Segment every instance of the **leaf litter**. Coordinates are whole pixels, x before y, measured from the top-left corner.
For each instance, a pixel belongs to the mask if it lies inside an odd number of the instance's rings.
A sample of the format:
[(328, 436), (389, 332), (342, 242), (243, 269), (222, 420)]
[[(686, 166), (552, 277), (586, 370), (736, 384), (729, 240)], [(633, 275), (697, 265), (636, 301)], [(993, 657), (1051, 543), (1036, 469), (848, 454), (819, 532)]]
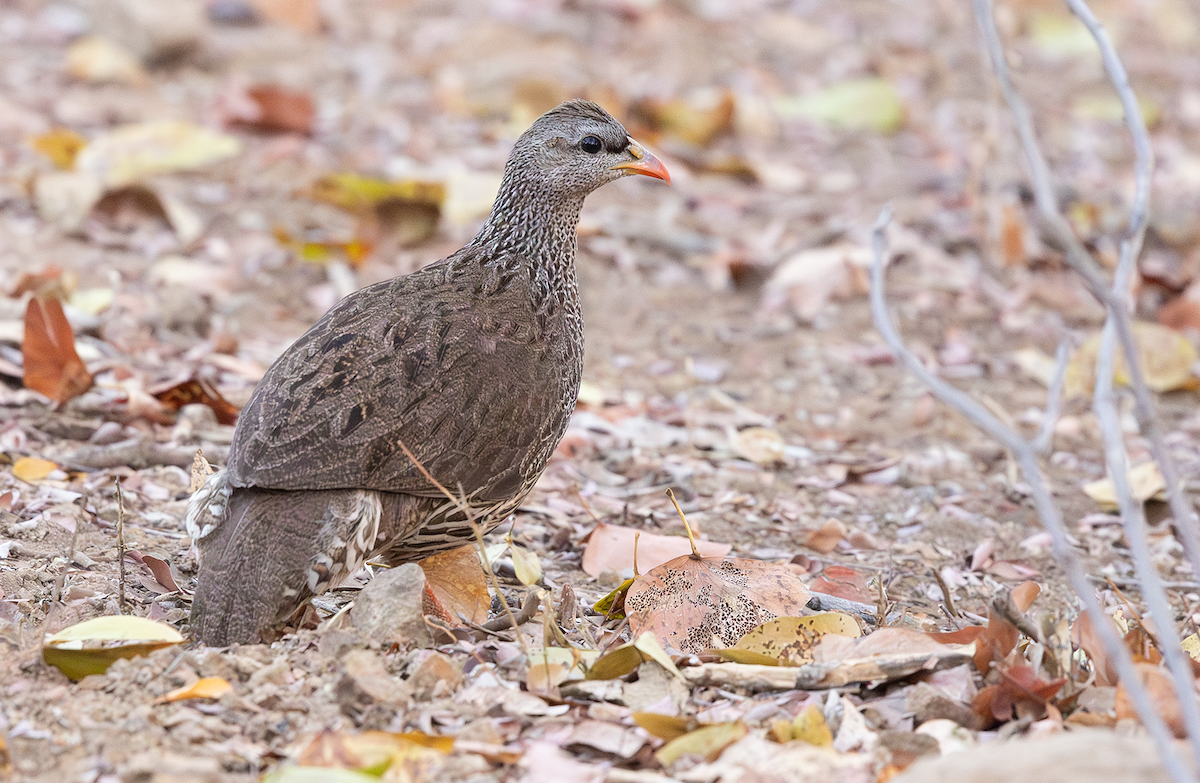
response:
[[(1018, 189), (995, 174), (1020, 170), (1001, 148), (979, 154), (974, 64), (941, 79), (946, 62), (978, 62), (974, 27), (945, 8), (838, 7), (838, 24), (763, 7), (719, 20), (744, 36), (715, 36), (711, 8), (664, 4), (486, 12), (258, 1), (237, 12), (209, 3), (205, 50), (164, 65), (82, 37), (67, 13), (16, 10), (2, 34), (4, 174), (0, 174), (0, 267), (10, 281), (0, 302), (0, 645), (6, 665), (0, 767), (36, 781), (72, 778), (374, 779), (447, 780), (600, 778), (649, 770), (703, 781), (750, 773), (821, 779), (892, 776), (918, 756), (1013, 733), (1052, 734), (1068, 726), (1111, 727), (1133, 715), (1108, 659), (1032, 534), (1027, 496), (999, 453), (913, 390), (866, 325), (862, 216), (887, 199), (920, 216), (897, 234), (896, 281), (925, 362), (1037, 430), (1058, 337), (1094, 335), (1099, 317), (1045, 240)], [(421, 620), (438, 629), (436, 650), (374, 645), (346, 621), (374, 565), (323, 597), (276, 646), (154, 649), (96, 636), (65, 655), (132, 648), (74, 683), (41, 659), (45, 635), (126, 610), (184, 633), (195, 563), (180, 523), (198, 450), (223, 465), (238, 408), (279, 351), (349, 290), (426, 264), (462, 245), (488, 208), (511, 139), (538, 113), (572, 94), (597, 98), (682, 173), (672, 192), (650, 194), (627, 182), (590, 200), (579, 237), (589, 345), (581, 402), (561, 451), (505, 532), (483, 542), (500, 588), (484, 582), (474, 548), (426, 565)], [(1152, 377), (1166, 396), (1173, 449), (1197, 450), (1189, 292), (1200, 234), (1189, 199), (1191, 88), (1160, 68), (1179, 100), (1150, 96), (1164, 138), (1185, 137), (1166, 165), (1137, 297)], [(1049, 470), (1106, 608), (1165, 715), (1175, 715), (1119, 530), (1106, 509), (1094, 421), (1070, 400), (1054, 428)], [(1028, 69), (1055, 73), (1035, 100), (1057, 132), (1109, 133), (1114, 123), (1086, 71), (1043, 62), (1086, 62), (1078, 32), (1019, 8), (1013, 33)], [(1095, 162), (1066, 206), (1078, 231), (1103, 252), (1127, 166), (1118, 154)], [(1120, 36), (1131, 50), (1193, 47), (1194, 14), (1176, 9), (1188, 24), (1137, 23)], [(1188, 633), (1198, 621), (1191, 578), (1165, 534), (1154, 543)], [(710, 588), (689, 621), (668, 617), (642, 588), (700, 582)], [(834, 52), (862, 50), (853, 30), (881, 31), (870, 62), (822, 72)], [(1155, 513), (1159, 486), (1134, 430), (1127, 438), (1147, 507)], [(662, 490), (670, 485), (705, 539), (697, 561)], [(737, 582), (769, 574), (785, 607), (731, 589), (716, 562)], [(754, 68), (734, 85), (714, 70), (723, 50)], [(719, 661), (714, 641), (761, 657), (758, 663)], [(1086, 341), (1072, 364), (1072, 378), (1091, 373)], [(851, 603), (822, 616), (805, 604), (833, 598)], [(228, 95), (250, 102), (248, 114), (221, 114)], [(532, 36), (545, 19), (579, 35)], [(619, 28), (616, 57), (592, 30)], [(425, 750), (414, 730), (455, 744)], [(644, 74), (667, 77), (661, 92), (642, 89)], [(667, 651), (696, 627), (696, 649)], [(133, 553), (117, 556), (117, 527)]]

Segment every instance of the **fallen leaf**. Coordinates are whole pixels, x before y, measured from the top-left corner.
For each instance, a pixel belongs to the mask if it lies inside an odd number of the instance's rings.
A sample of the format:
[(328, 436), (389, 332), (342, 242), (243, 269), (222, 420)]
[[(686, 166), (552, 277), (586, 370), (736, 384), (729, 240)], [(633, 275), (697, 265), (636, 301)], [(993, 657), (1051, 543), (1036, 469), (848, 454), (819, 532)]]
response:
[(818, 747), (831, 748), (833, 744), (833, 735), (822, 710), (817, 704), (810, 702), (795, 717), (792, 721), (779, 721), (772, 726), (772, 734), (778, 742), (787, 742), (793, 740), (799, 740)]
[(21, 457), (12, 465), (11, 472), (13, 476), (28, 483), (32, 483), (42, 480), (59, 467), (55, 462), (33, 457)]
[(150, 570), (154, 576), (156, 581), (169, 592), (178, 592), (180, 589), (173, 576), (168, 562), (159, 558), (148, 555), (143, 555), (143, 562)]
[(767, 657), (783, 665), (800, 666), (813, 662), (815, 658), (813, 650), (823, 636), (831, 634), (854, 638), (861, 636), (860, 624), (852, 617), (841, 613), (828, 612), (801, 617), (781, 617), (767, 622), (751, 630), (738, 641), (733, 650), (754, 652)]
[(233, 136), (216, 132), (188, 122), (163, 120), (122, 126), (92, 140), (76, 157), (75, 166), (77, 172), (96, 176), (107, 190), (135, 183), (149, 176), (199, 169), (236, 156), (241, 150), (241, 143)]
[(149, 390), (153, 397), (160, 401), (167, 410), (176, 411), (189, 404), (203, 404), (212, 409), (218, 422), (225, 425), (232, 425), (236, 423), (239, 410), (224, 398), (216, 387), (204, 377), (194, 377), (187, 380), (173, 384), (164, 389), (155, 389)]
[(491, 601), (485, 574), (481, 566), (476, 546), (467, 545), (421, 560), (420, 564), (426, 575), (426, 587), (437, 600), (442, 610), (455, 622), (460, 622), (464, 619), (469, 622), (480, 623), (487, 621)]
[(229, 124), (266, 132), (293, 133), (311, 136), (315, 115), (315, 108), (311, 98), (306, 92), (292, 90), (277, 84), (261, 84), (246, 88), (245, 95), (246, 100), (238, 102), (238, 106), (246, 105), (246, 110), (229, 116)]
[(833, 596), (861, 603), (873, 603), (877, 597), (869, 586), (867, 574), (842, 565), (828, 565), (821, 572), (809, 585), (811, 591)]
[(601, 655), (600, 651), (555, 647), (544, 647), (540, 650), (531, 652), (529, 658), (529, 666), (526, 676), (526, 688), (530, 693), (549, 694), (551, 689), (567, 681), (586, 679), (587, 670)]
[(652, 660), (677, 677), (682, 677), (679, 671), (653, 634), (646, 632), (638, 636), (635, 640), (620, 646), (601, 656), (587, 669), (587, 680), (602, 680), (623, 677), (632, 672), (643, 662)]
[(204, 677), (189, 685), (171, 691), (157, 699), (155, 703), (169, 703), (177, 701), (195, 699), (216, 699), (233, 690), (231, 683), (220, 677)]
[(643, 574), (629, 590), (625, 604), (631, 631), (636, 636), (650, 631), (665, 646), (687, 653), (697, 653), (706, 649), (732, 647), (749, 631), (763, 623), (781, 616), (799, 616), (809, 599), (810, 592), (788, 566), (736, 558), (696, 558), (689, 554), (674, 559)]
[(660, 133), (674, 138), (696, 147), (707, 147), (718, 137), (732, 132), (735, 107), (735, 97), (732, 91), (725, 89), (705, 89), (693, 93), (685, 97), (664, 101), (649, 99), (634, 104), (630, 110), (630, 119), (634, 125), (642, 124), (650, 133), (642, 134), (651, 139)]
[(165, 624), (134, 616), (117, 615), (96, 618), (78, 623), (46, 637), (41, 655), (46, 663), (57, 667), (74, 681), (91, 674), (103, 674), (112, 662), (120, 658), (130, 658), (145, 655), (155, 650), (181, 643), (185, 640), (175, 629)]
[(22, 349), (24, 364), (23, 386), (41, 393), (60, 404), (82, 393), (91, 387), (93, 380), (76, 351), (73, 332), (57, 299), (42, 299), (35, 297), (30, 299), (26, 308)]
[(615, 589), (606, 595), (594, 604), (593, 610), (604, 615), (608, 618), (624, 619), (624, 604), (626, 596), (635, 579), (631, 577), (625, 580)]
[(402, 781), (417, 781), (434, 780), (433, 775), (453, 748), (453, 737), (438, 737), (419, 732), (396, 733), (381, 731), (366, 731), (356, 735), (341, 731), (324, 730), (297, 757), (298, 768), (320, 768), (324, 770), (346, 769), (374, 776), (375, 781), (387, 772), (387, 779)]
[(703, 726), (669, 742), (655, 753), (655, 759), (666, 768), (685, 756), (694, 756), (709, 762), (715, 761), (725, 749), (748, 734), (748, 728), (740, 722), (732, 722)]
[(542, 570), (540, 561), (535, 553), (514, 543), (510, 540), (510, 549), (515, 573), (519, 581), (527, 586), (531, 586), (538, 583), (542, 577)]
[[(1151, 499), (1166, 500), (1166, 484), (1157, 463), (1152, 460), (1130, 468), (1126, 477), (1134, 499), (1140, 503)], [(1120, 509), (1114, 483), (1109, 477), (1086, 483), (1082, 487), (1083, 491), (1103, 508), (1110, 510)]]
[(659, 713), (642, 711), (633, 713), (631, 717), (635, 724), (647, 731), (651, 735), (667, 741), (671, 741), (697, 728), (695, 719), (690, 717), (667, 715)]
[(319, 264), (327, 263), (333, 257), (342, 256), (354, 267), (360, 267), (374, 250), (373, 244), (363, 239), (355, 238), (344, 242), (330, 241), (308, 241), (292, 237), (286, 230), (276, 227), (273, 233), (281, 245), (290, 250), (302, 261)]
[(848, 531), (843, 523), (836, 519), (829, 519), (819, 529), (807, 532), (804, 537), (804, 546), (820, 553), (827, 554), (833, 551), (846, 536)]
[[(948, 644), (968, 644), (974, 641), (977, 646), (974, 660), (977, 670), (987, 675), (992, 661), (1002, 661), (1015, 648), (1020, 637), (1020, 631), (1004, 617), (989, 606), (989, 620), (987, 626), (971, 626), (952, 632), (927, 634), (928, 637), (938, 642)], [(1010, 598), (1016, 611), (1023, 614), (1032, 604), (1040, 592), (1040, 587), (1036, 582), (1028, 581), (1014, 587), (1010, 594)]]
[(843, 243), (830, 246), (805, 250), (791, 256), (778, 265), (764, 286), (764, 304), (769, 309), (777, 309), (786, 303), (798, 318), (809, 323), (820, 314), (831, 300), (844, 299), (865, 294), (868, 289), (865, 284), (865, 270), (870, 262), (870, 251), (864, 247)]
[[(1081, 611), (1071, 630), (1070, 637), (1073, 646), (1083, 651), (1091, 662), (1097, 685), (1110, 686), (1118, 684), (1119, 680), (1115, 663), (1110, 658), (1089, 613)], [(1112, 625), (1112, 629), (1119, 637), (1121, 633), (1111, 619), (1105, 618)]]
[(262, 783), (379, 783), (380, 779), (379, 775), (370, 775), (346, 769), (333, 768), (290, 766), (282, 766), (262, 779)]
[[(582, 568), (589, 576), (596, 577), (607, 570), (620, 572), (633, 567), (635, 537), (637, 541), (637, 562), (640, 569), (647, 570), (692, 551), (686, 536), (665, 536), (601, 522), (590, 534), (583, 557)], [(701, 554), (707, 557), (720, 557), (729, 553), (733, 547), (729, 544), (698, 540), (697, 546)]]
[(148, 75), (139, 60), (131, 51), (112, 40), (101, 36), (90, 35), (79, 38), (68, 47), (66, 53), (66, 69), (68, 74), (79, 80), (95, 83), (117, 83), (143, 87), (148, 81)]
[(775, 465), (785, 461), (785, 443), (781, 435), (774, 430), (763, 427), (750, 427), (745, 429), (734, 431), (729, 438), (730, 449), (737, 455), (760, 465)]
[(887, 80), (875, 77), (846, 80), (804, 96), (779, 98), (776, 102), (776, 111), (784, 118), (802, 117), (816, 120), (835, 126), (855, 130), (870, 130), (882, 133), (893, 133), (903, 126), (905, 119), (905, 108), (895, 87)]
[[(1190, 369), (1200, 358), (1200, 353), (1185, 336), (1161, 324), (1135, 321), (1131, 325), (1140, 363), (1148, 386), (1152, 391), (1162, 392), (1195, 387), (1197, 382)], [(1096, 362), (1101, 335), (1096, 332), (1077, 349), (1068, 364), (1065, 377), (1064, 393), (1067, 398), (1091, 396), (1094, 387)], [(1122, 351), (1119, 345), (1115, 348), (1114, 367), (1114, 382), (1125, 386), (1130, 382)]]
[[(1138, 661), (1135, 665), (1138, 677), (1148, 693), (1157, 713), (1161, 716), (1177, 739), (1185, 739), (1188, 735), (1180, 703), (1170, 674), (1160, 666)], [(1117, 719), (1138, 719), (1137, 712), (1124, 684), (1118, 684), (1115, 708)]]
[(88, 143), (86, 138), (80, 134), (72, 130), (64, 128), (55, 128), (45, 133), (28, 139), (30, 147), (39, 153), (47, 157), (57, 168), (68, 171), (74, 168), (76, 156)]

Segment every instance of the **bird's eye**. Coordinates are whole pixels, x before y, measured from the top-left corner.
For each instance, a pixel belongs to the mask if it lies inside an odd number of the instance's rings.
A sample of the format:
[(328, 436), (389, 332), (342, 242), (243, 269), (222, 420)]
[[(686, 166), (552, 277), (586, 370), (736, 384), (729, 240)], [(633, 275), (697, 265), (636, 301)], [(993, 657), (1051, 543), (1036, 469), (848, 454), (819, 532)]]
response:
[(603, 147), (602, 141), (596, 136), (589, 135), (582, 138), (580, 142), (580, 148), (584, 151), (590, 154), (595, 154), (600, 152)]

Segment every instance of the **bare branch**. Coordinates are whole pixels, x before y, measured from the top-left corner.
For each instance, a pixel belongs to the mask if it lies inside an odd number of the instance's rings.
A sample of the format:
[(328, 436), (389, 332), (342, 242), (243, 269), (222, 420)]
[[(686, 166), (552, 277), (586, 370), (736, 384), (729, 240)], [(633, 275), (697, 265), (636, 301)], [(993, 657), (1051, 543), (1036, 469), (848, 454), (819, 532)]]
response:
[(1056, 363), (1055, 372), (1047, 396), (1047, 403), (1040, 430), (1033, 442), (1033, 446), (1038, 455), (1047, 456), (1052, 448), (1054, 431), (1059, 419), (1066, 372), (1070, 357), (1070, 348), (1068, 342), (1064, 341), (1059, 344), (1056, 353)]
[[(1110, 311), (1118, 311), (1114, 325), (1129, 370), (1139, 428), (1149, 441), (1151, 453), (1163, 473), (1178, 537), (1195, 571), (1200, 568), (1200, 526), (1191, 503), (1184, 493), (1179, 472), (1166, 446), (1139, 358), (1123, 292), (1115, 292), (1108, 287), (1099, 267), (1075, 234), (1055, 199), (1049, 168), (1034, 131), (1028, 109), (1012, 83), (995, 23), (990, 0), (974, 0), (974, 9), (1002, 93), (1013, 117), (1030, 172), (1037, 207), (1051, 239), (1063, 250), (1067, 263), (1081, 275), (1091, 294)], [(1137, 156), (1136, 180), (1142, 193), (1141, 185), (1149, 183), (1152, 160), (1147, 132), (1126, 74), (1106, 32), (1082, 0), (1066, 0), (1095, 38), (1106, 67), (1122, 102)], [(1140, 248), (1145, 226), (1148, 196), (1136, 196), (1127, 241), (1134, 256)]]
[(895, 329), (887, 312), (884, 284), (886, 243), (885, 231), (891, 212), (885, 207), (876, 223), (873, 232), (873, 262), (871, 270), (870, 303), (874, 324), (897, 358), (939, 399), (959, 412), (1010, 450), (1015, 458), (1030, 489), (1036, 512), (1041, 523), (1051, 536), (1053, 553), (1091, 618), (1104, 646), (1131, 698), (1139, 717), (1154, 741), (1165, 766), (1175, 783), (1194, 783), (1195, 779), (1173, 750), (1170, 731), (1157, 712), (1138, 676), (1130, 653), (1116, 633), (1115, 627), (1104, 613), (1079, 559), (1069, 545), (1059, 509), (1054, 502), (1039, 466), (1034, 448), (983, 406), (965, 393), (931, 374), (907, 347)]

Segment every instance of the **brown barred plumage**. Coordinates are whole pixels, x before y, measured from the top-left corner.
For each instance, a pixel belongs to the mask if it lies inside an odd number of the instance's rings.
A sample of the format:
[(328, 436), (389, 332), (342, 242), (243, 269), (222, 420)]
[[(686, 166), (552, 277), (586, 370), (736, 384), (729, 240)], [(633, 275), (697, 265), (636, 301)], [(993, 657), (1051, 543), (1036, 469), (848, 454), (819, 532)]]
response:
[(436, 490), (398, 446), (402, 441), (441, 484), (465, 495), (484, 527), (493, 528), (517, 507), (539, 477), (567, 426), (581, 380), (583, 333), (574, 265), (579, 213), (588, 192), (634, 172), (667, 179), (666, 170), (599, 106), (573, 100), (540, 117), (515, 145), (492, 213), (473, 241), (448, 258), (416, 272), (362, 289), (342, 300), (273, 364), (240, 415), (227, 466), (192, 497), (186, 525), (199, 551), (201, 567), (191, 615), (192, 635), (211, 645), (258, 641), (270, 635), (312, 596), (338, 583), (371, 557), (395, 565), (420, 559), (469, 542), (472, 530), (461, 513)]

